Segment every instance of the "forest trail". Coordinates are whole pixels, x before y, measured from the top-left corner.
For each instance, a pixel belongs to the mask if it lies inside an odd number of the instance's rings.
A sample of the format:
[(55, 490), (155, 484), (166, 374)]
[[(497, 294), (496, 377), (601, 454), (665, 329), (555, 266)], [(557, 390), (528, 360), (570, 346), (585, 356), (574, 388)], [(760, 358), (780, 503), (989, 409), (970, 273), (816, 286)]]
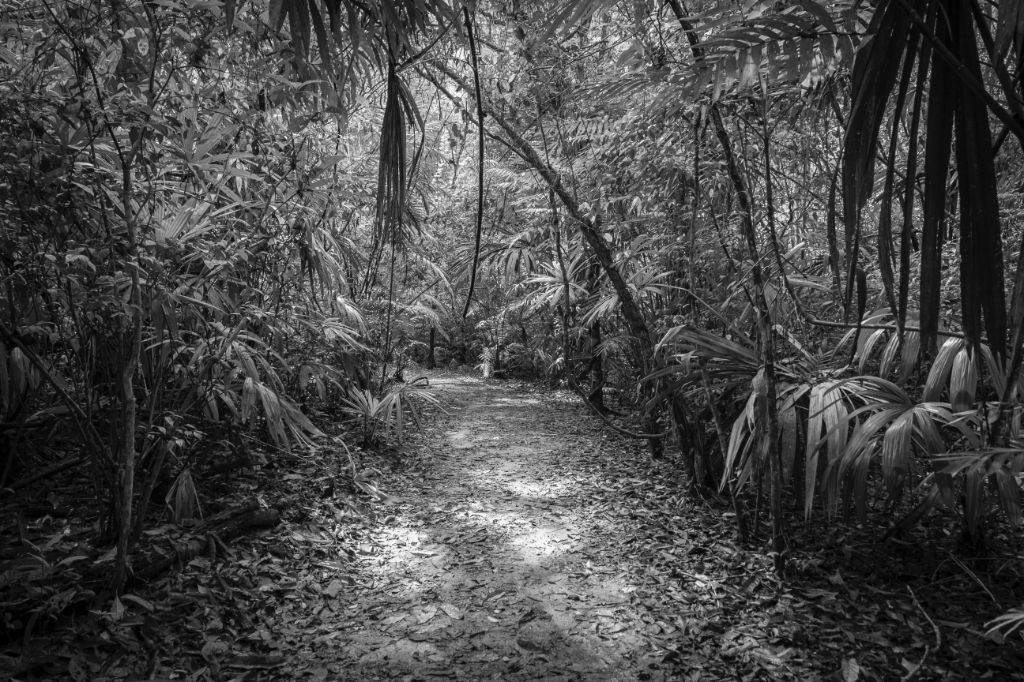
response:
[(614, 680), (648, 679), (663, 647), (649, 638), (663, 627), (646, 621), (634, 602), (636, 567), (625, 544), (631, 524), (627, 498), (609, 504), (610, 487), (600, 464), (609, 457), (643, 457), (640, 448), (610, 438), (576, 403), (522, 387), (512, 389), (463, 375), (432, 378), (431, 385), (449, 414), (426, 429), (421, 462), (384, 486), (401, 497), (400, 505), (388, 507), (372, 539), (373, 551), (363, 558), (356, 580), (366, 588), (353, 595), (331, 649), (344, 659), (345, 679), (563, 679)]
[[(445, 411), (430, 407), (396, 454), (362, 453), (363, 492), (345, 490), (345, 447), (329, 445), (273, 461), (221, 483), (236, 502), (254, 497), (280, 511), (280, 524), (193, 559), (121, 599), (112, 611), (94, 610), (38, 630), (27, 644), (0, 649), (0, 679), (47, 680), (333, 681), (406, 680), (807, 680), (988, 679), (1024, 680), (1024, 652), (979, 631), (985, 615), (1010, 603), (1019, 587), (1009, 559), (990, 564), (943, 560), (910, 542), (879, 543), (874, 530), (822, 533), (814, 526), (798, 528), (785, 581), (780, 581), (763, 546), (740, 547), (734, 540), (734, 521), (725, 505), (686, 499), (675, 464), (651, 461), (641, 444), (613, 434), (572, 395), (513, 382), (490, 382), (466, 375), (434, 375), (429, 381)], [(977, 572), (983, 571), (991, 591), (979, 592)], [(369, 504), (370, 483), (384, 493)], [(983, 598), (1004, 600), (993, 608)]]
[[(222, 652), (226, 670), (243, 676), (211, 676), (216, 680), (689, 680), (898, 680), (919, 667), (918, 679), (1023, 679), (1020, 654), (983, 636), (970, 624), (977, 591), (966, 573), (952, 564), (939, 573), (914, 544), (891, 545), (853, 536), (792, 553), (787, 581), (777, 579), (768, 552), (736, 545), (733, 520), (726, 506), (686, 500), (675, 464), (651, 461), (642, 444), (616, 435), (588, 413), (576, 396), (512, 382), (491, 382), (465, 375), (433, 375), (430, 384), (447, 413), (434, 410), (375, 481), (393, 500), (377, 504), (361, 524), (343, 520), (336, 533), (354, 533), (347, 540), (315, 543), (300, 552), (296, 538), (324, 533), (317, 521), (292, 522), (273, 536), (291, 549), (281, 566), (272, 569), (265, 551), (250, 554), (256, 564), (238, 584), (261, 586), (245, 598), (257, 615)], [(942, 622), (941, 648), (936, 648), (934, 622)]]

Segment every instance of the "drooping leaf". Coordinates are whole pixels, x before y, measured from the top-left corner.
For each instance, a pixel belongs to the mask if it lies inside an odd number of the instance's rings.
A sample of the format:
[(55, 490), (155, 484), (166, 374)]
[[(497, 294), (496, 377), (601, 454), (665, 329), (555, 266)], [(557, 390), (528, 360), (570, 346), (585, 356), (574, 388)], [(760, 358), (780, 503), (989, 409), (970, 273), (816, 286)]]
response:
[[(942, 250), (947, 211), (950, 151), (952, 144), (952, 127), (956, 104), (958, 83), (950, 65), (942, 59), (929, 42), (925, 41), (921, 57), (922, 62), (929, 58), (931, 78), (927, 98), (926, 132), (924, 174), (923, 222), (921, 227), (920, 284), (920, 324), (924, 353), (932, 355), (937, 342), (942, 281)], [(936, 6), (941, 4), (945, 10), (955, 9), (948, 6), (960, 0), (944, 0), (929, 3), (930, 12), (927, 18), (929, 27), (934, 30), (938, 41), (947, 46), (950, 42), (947, 19), (939, 21)], [(950, 15), (949, 22), (956, 20)]]
[[(988, 345), (998, 359), (1006, 356), (1006, 311), (1003, 270), (1003, 253), (993, 147), (989, 124), (989, 113), (983, 101), (961, 86), (955, 121), (957, 137), (956, 152), (960, 202), (961, 304), (965, 334), (975, 347), (981, 342), (981, 331), (985, 331)], [(967, 77), (977, 82), (983, 82), (974, 27), (970, 17), (970, 0), (960, 0), (961, 14), (954, 39), (961, 66)]]
[(950, 375), (954, 360), (957, 355), (964, 347), (963, 340), (952, 336), (944, 342), (936, 356), (928, 373), (922, 395), (924, 401), (935, 401), (939, 399)]

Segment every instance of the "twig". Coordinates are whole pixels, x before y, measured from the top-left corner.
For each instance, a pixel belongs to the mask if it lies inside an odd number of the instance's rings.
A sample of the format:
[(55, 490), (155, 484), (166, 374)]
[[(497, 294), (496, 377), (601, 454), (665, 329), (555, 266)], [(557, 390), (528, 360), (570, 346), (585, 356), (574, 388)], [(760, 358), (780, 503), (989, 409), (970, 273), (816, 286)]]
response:
[(568, 383), (570, 387), (583, 401), (586, 406), (609, 427), (620, 434), (633, 439), (661, 439), (665, 438), (669, 435), (669, 431), (658, 433), (639, 433), (631, 431), (620, 426), (611, 421), (606, 414), (605, 414), (589, 401), (573, 378), (571, 370), (565, 373), (569, 378)]
[(335, 442), (340, 442), (346, 452), (352, 473), (353, 482), (357, 479), (358, 475), (357, 466), (355, 459), (350, 449), (343, 439), (339, 438)]
[(967, 574), (989, 597), (997, 607), (1003, 608), (1001, 604), (976, 574), (962, 561), (950, 552), (947, 552), (951, 560)]
[(33, 474), (27, 477), (14, 482), (6, 488), (7, 490), (16, 491), (29, 485), (35, 482), (87, 462), (89, 458), (87, 454), (78, 457), (63, 461)]
[(32, 349), (27, 346), (13, 330), (8, 328), (0, 319), (0, 336), (4, 337), (10, 343), (21, 350), (29, 361), (33, 365), (39, 370), (45, 380), (50, 384), (69, 411), (74, 422), (83, 439), (107, 459), (111, 458), (105, 443), (86, 413), (65, 388), (63, 382), (59, 380), (43, 360)]
[[(941, 646), (942, 639), (940, 629), (921, 604), (910, 586), (908, 584), (907, 589), (915, 605), (932, 627), (935, 634), (935, 644), (934, 651), (938, 651)], [(933, 649), (926, 644), (924, 653), (917, 665), (901, 678), (903, 682), (909, 682), (915, 678), (920, 671)]]

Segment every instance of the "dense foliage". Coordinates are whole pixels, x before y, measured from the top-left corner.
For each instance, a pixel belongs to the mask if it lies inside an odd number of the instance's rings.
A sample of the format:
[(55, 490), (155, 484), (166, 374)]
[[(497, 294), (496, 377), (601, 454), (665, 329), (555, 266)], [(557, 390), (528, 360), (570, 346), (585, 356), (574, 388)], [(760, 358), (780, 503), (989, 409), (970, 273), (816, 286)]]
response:
[(53, 0), (12, 0), (0, 14), (0, 486), (19, 492), (63, 471), (78, 471), (87, 495), (79, 505), (121, 588), (134, 546), (153, 519), (193, 517), (208, 473), (217, 466), (247, 466), (290, 449), (338, 448), (323, 432), (369, 449), (401, 438), (430, 393), (402, 379), (409, 364), (466, 366), (567, 384), (612, 426), (648, 441), (655, 457), (672, 444), (692, 495), (727, 491), (742, 537), (758, 527), (744, 503), (767, 488), (774, 552), (783, 568), (786, 514), (870, 513), (896, 533), (938, 508), (958, 516), (965, 539), (980, 547), (993, 523), (1019, 522), (1024, 268), (1021, 263), (1024, 2), (987, 0), (725, 2), (350, 2), (346, 0)]

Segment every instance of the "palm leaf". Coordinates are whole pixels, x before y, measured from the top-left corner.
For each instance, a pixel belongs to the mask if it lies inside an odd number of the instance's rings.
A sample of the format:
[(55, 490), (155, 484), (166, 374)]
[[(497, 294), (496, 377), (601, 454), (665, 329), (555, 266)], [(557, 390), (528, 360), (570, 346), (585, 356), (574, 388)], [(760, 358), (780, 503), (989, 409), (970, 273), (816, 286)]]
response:
[(902, 486), (906, 476), (911, 469), (912, 459), (913, 430), (915, 411), (911, 410), (902, 413), (892, 421), (885, 430), (882, 445), (882, 468), (883, 480), (889, 491), (890, 496), (895, 498)]
[(974, 408), (978, 380), (977, 367), (974, 356), (969, 346), (964, 345), (955, 356), (951, 369), (949, 386), (950, 394), (950, 401), (955, 411), (965, 411)]
[(938, 400), (950, 375), (955, 357), (964, 346), (963, 339), (952, 337), (944, 342), (934, 360), (927, 376), (922, 395), (923, 401), (933, 401)]
[[(960, 87), (955, 122), (957, 137), (956, 155), (961, 204), (960, 241), (961, 263), (961, 301), (965, 334), (975, 347), (981, 342), (981, 330), (983, 325), (989, 347), (997, 358), (1005, 358), (1007, 326), (1003, 270), (1003, 253), (993, 148), (987, 107), (983, 101)], [(958, 33), (955, 38), (964, 77), (983, 83), (974, 26), (968, 16), (962, 16), (956, 24)], [(963, 0), (959, 3), (964, 14), (969, 15), (970, 0)]]

